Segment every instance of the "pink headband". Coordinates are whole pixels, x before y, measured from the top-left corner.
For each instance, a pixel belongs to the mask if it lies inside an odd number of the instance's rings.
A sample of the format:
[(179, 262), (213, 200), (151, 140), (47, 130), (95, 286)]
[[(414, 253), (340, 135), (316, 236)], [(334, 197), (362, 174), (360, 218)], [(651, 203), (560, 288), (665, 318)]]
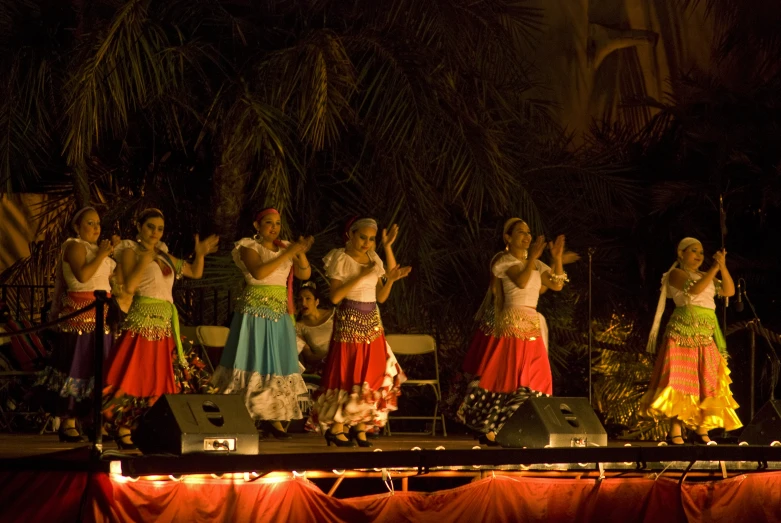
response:
[(280, 215), (279, 211), (273, 208), (268, 208), (262, 210), (257, 213), (255, 217), (255, 221), (259, 221), (265, 216), (271, 214), (275, 214)]

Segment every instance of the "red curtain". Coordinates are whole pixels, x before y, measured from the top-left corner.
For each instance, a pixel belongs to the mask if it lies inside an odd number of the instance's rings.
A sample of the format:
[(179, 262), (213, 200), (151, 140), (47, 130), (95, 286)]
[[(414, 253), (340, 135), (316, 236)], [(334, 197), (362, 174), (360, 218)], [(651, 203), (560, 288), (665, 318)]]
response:
[(9, 471), (0, 473), (0, 511), (3, 521), (86, 521), (105, 522), (148, 521), (244, 521), (275, 522), (376, 521), (445, 523), (451, 521), (485, 522), (516, 521), (576, 522), (581, 521), (663, 521), (667, 523), (690, 521), (749, 521), (753, 523), (781, 520), (781, 472), (766, 472), (701, 483), (687, 482), (681, 486), (671, 479), (628, 479), (582, 480), (498, 477), (481, 480), (462, 487), (433, 493), (404, 492), (347, 499), (330, 498), (312, 484), (302, 479), (251, 482), (186, 477), (183, 481), (142, 479), (133, 481), (104, 474), (89, 475), (85, 473)]

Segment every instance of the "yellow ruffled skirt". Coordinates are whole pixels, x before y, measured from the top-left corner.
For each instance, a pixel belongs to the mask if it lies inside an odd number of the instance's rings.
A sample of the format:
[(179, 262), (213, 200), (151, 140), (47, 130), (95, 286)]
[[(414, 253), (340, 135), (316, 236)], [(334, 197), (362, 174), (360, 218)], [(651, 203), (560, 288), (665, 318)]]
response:
[(667, 338), (656, 362), (649, 389), (640, 402), (640, 415), (657, 419), (678, 419), (688, 428), (695, 430), (699, 428), (709, 430), (722, 427), (729, 432), (743, 426), (735, 411), (739, 406), (734, 399), (730, 390), (730, 372), (715, 343), (698, 347), (681, 347), (671, 338)]

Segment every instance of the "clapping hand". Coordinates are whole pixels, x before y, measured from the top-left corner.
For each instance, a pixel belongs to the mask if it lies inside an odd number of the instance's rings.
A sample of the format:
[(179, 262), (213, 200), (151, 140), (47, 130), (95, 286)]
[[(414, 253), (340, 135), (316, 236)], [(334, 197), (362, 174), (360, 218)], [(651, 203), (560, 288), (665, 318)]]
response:
[(714, 253), (713, 258), (714, 262), (718, 265), (720, 269), (724, 267), (725, 267), (726, 261), (726, 250), (723, 249)]
[(565, 235), (559, 235), (554, 241), (549, 243), (548, 247), (554, 260), (562, 260), (563, 264), (563, 258), (565, 242)]
[(565, 251), (562, 256), (562, 264), (564, 265), (573, 263), (577, 261), (581, 258), (580, 255), (572, 251)]
[(410, 273), (412, 268), (409, 266), (403, 266), (397, 265), (385, 274), (388, 282), (393, 282), (401, 279), (407, 277)]
[(543, 252), (546, 246), (545, 237), (543, 236), (538, 236), (534, 242), (530, 245), (528, 258), (533, 259), (539, 259)]
[(397, 238), (398, 234), (399, 228), (397, 224), (393, 224), (389, 229), (382, 229), (382, 245), (385, 247), (391, 247)]
[(212, 253), (216, 252), (218, 247), (219, 241), (219, 237), (216, 235), (211, 235), (205, 239), (201, 241), (198, 234), (195, 234), (194, 238), (195, 240), (195, 247), (194, 249), (196, 256), (205, 256)]
[(113, 247), (112, 243), (108, 240), (103, 240), (98, 244), (98, 248), (97, 257), (104, 257), (110, 256), (113, 252)]

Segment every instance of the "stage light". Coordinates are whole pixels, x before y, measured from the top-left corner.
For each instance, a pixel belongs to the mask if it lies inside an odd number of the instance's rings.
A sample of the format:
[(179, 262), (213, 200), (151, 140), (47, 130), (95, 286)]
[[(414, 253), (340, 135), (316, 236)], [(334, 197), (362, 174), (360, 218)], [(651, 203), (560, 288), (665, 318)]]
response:
[(292, 471), (293, 477), (301, 477), (306, 478), (307, 471), (302, 471), (304, 472), (300, 473), (297, 471), (294, 470)]
[(440, 445), (441, 446), (436, 447), (435, 450), (446, 450), (446, 448), (445, 447)]
[(179, 482), (183, 480), (183, 476), (181, 475), (168, 475), (169, 479), (173, 481)]
[(112, 474), (117, 474), (121, 475), (122, 473), (122, 465), (121, 461), (110, 461), (109, 466), (109, 472)]
[(333, 469), (332, 471), (335, 475), (339, 476), (343, 476), (345, 474), (345, 470), (344, 469), (338, 470), (340, 469)]
[(422, 450), (421, 448), (416, 446), (416, 447), (411, 448), (412, 451), (418, 451)]
[(741, 441), (740, 443), (739, 441), (739, 446), (748, 446), (749, 444), (749, 443), (745, 441)]
[[(383, 470), (382, 468), (374, 468), (375, 473), (376, 472), (379, 472)], [(378, 448), (377, 448), (372, 451), (374, 452), (382, 452), (382, 449)]]
[(771, 442), (770, 446), (772, 447), (781, 446), (781, 442), (778, 441), (778, 440), (774, 440), (776, 441)]
[[(631, 443), (628, 443), (624, 444), (624, 447), (630, 447), (632, 446)], [(623, 462), (625, 466), (626, 465), (631, 465), (634, 463), (630, 462)]]

